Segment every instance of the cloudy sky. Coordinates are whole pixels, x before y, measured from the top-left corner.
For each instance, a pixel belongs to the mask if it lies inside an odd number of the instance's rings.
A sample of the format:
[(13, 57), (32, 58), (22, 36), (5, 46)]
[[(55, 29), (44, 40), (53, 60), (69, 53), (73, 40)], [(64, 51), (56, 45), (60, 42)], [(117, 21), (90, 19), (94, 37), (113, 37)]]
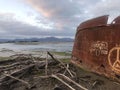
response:
[(76, 31), (76, 27), (82, 22), (85, 20), (95, 17), (103, 15), (110, 15), (110, 21), (117, 16), (120, 15), (120, 0), (0, 0), (0, 38), (12, 38), (10, 39), (17, 38), (21, 38), (44, 37), (48, 36), (65, 37), (74, 37)]

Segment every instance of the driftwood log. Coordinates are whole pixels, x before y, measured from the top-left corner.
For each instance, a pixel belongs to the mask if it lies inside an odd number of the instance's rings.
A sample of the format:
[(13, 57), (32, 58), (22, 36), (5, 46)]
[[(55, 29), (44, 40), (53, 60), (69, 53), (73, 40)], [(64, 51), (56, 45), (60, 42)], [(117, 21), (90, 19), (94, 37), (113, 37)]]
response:
[[(30, 69), (31, 69), (36, 65), (33, 64), (28, 66), (27, 67), (14, 72), (9, 75), (20, 78), (21, 77), (30, 71)], [(12, 83), (9, 77), (7, 76), (4, 77), (0, 79), (0, 83), (4, 84), (5, 83), (9, 84)], [(10, 81), (10, 82), (9, 83), (9, 81)]]
[[(5, 65), (0, 66), (0, 70), (4, 70), (3, 71), (1, 74), (2, 74), (2, 78), (0, 78), (0, 90), (12, 90), (11, 86), (15, 85), (16, 82), (19, 82), (27, 88), (30, 89), (38, 85), (36, 84), (39, 84), (39, 81), (34, 83), (35, 84), (32, 84), (28, 81), (25, 80), (26, 76), (26, 75), (30, 75), (33, 70), (40, 71), (40, 69), (46, 70), (45, 71), (45, 76), (39, 76), (36, 78), (54, 78), (61, 82), (62, 83), (66, 86), (71, 90), (77, 90), (74, 88), (68, 83), (73, 83), (73, 85), (75, 85), (81, 89), (85, 90), (89, 90), (84, 87), (80, 85), (74, 81), (70, 78), (64, 75), (66, 73), (62, 74), (57, 72), (53, 73), (49, 73), (47, 72), (49, 68), (47, 67), (50, 66), (56, 66), (58, 64), (64, 67), (65, 72), (67, 71), (70, 75), (72, 78), (73, 76), (70, 70), (69, 69), (69, 65), (64, 64), (61, 60), (57, 59), (49, 52), (47, 52), (47, 57), (46, 59), (41, 61), (42, 60), (35, 60), (35, 58), (31, 56), (29, 57), (31, 58), (24, 59), (20, 61), (20, 58), (17, 62), (17, 60), (11, 60), (12, 62), (9, 61), (9, 60), (1, 62), (0, 61), (0, 65), (2, 63)], [(6, 72), (8, 73), (4, 72), (4, 71), (11, 70), (12, 70), (12, 68), (14, 72), (10, 73)], [(20, 64), (24, 65), (20, 68), (17, 68), (17, 66), (22, 65)], [(48, 58), (48, 54), (52, 59), (52, 60)], [(59, 68), (62, 69), (63, 71), (63, 68)], [(16, 68), (18, 69), (13, 69), (15, 68)], [(29, 76), (28, 77), (29, 79)]]
[[(8, 90), (5, 88), (10, 88), (10, 84), (11, 85), (18, 80), (12, 78), (12, 79), (8, 76), (6, 76), (0, 79), (0, 90)], [(30, 71), (30, 69), (31, 69), (36, 65), (31, 65), (27, 66), (27, 67), (20, 70), (16, 71), (11, 74), (10, 75), (10, 76), (19, 78), (19, 79), (24, 76), (24, 75)]]
[[(7, 74), (3, 72), (3, 76), (5, 77), (0, 78), (0, 90), (6, 90), (2, 88), (8, 87), (9, 89), (9, 86), (13, 84), (14, 82), (18, 81), (25, 84), (24, 82), (26, 82), (20, 78), (24, 77), (24, 75), (29, 74), (27, 73), (31, 72), (31, 70), (37, 67), (39, 69), (44, 69), (46, 65), (46, 61), (36, 61), (34, 62), (29, 63), (31, 64), (27, 64), (27, 66), (22, 68), (19, 70), (12, 72), (14, 73), (8, 74)], [(12, 61), (13, 63), (8, 65), (2, 66), (0, 66), (0, 70), (5, 70), (3, 71), (7, 70), (6, 71), (13, 68), (18, 65), (22, 64), (26, 64), (24, 63), (29, 62), (29, 59), (28, 61), (16, 62)], [(58, 62), (50, 60), (47, 62), (49, 66), (58, 64)], [(8, 63), (9, 61), (10, 60), (2, 62), (0, 63)], [(30, 86), (28, 83), (27, 87), (30, 88)], [(31, 61), (33, 61), (32, 59)]]
[(68, 68), (61, 60), (57, 59), (55, 59), (55, 57), (49, 52), (47, 52), (48, 56), (49, 54), (53, 60), (61, 64), (62, 66), (63, 64), (63, 66), (70, 75), (71, 77), (75, 77), (74, 76)]

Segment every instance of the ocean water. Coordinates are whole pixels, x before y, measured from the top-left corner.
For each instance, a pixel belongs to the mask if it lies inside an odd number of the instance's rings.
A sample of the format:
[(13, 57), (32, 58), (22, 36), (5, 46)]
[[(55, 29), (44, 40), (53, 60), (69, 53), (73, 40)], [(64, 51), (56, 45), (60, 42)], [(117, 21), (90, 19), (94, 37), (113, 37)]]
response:
[(0, 46), (0, 51), (2, 49), (15, 50), (13, 51), (25, 50), (29, 50), (44, 51), (72, 51), (73, 46), (73, 42), (31, 42), (27, 43), (29, 42), (26, 42), (22, 43), (1, 43)]

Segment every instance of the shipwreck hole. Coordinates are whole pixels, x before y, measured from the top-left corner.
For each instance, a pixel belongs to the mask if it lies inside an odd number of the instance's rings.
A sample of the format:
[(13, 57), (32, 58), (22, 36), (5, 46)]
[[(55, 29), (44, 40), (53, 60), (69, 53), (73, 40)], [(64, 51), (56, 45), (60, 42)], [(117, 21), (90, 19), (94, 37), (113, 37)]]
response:
[(82, 60), (79, 60), (80, 63), (82, 63)]
[(100, 67), (104, 68), (106, 67), (102, 64), (101, 63)]

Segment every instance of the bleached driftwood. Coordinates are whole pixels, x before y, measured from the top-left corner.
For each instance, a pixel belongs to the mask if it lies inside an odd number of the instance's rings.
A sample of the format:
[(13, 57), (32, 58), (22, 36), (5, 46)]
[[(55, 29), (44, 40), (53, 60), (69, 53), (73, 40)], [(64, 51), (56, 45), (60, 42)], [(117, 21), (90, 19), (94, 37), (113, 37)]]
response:
[(74, 88), (64, 81), (56, 75), (53, 74), (50, 76), (58, 80), (67, 86), (69, 89), (74, 90), (76, 90)]
[(3, 74), (6, 76), (16, 80), (26, 85), (27, 85), (28, 88), (30, 88), (30, 84), (27, 82), (23, 80), (12, 76), (8, 74)]
[[(10, 74), (11, 76), (21, 78), (22, 77), (32, 69), (35, 65), (33, 64), (31, 65), (30, 65), (22, 69), (14, 71), (14, 72)], [(7, 82), (7, 84), (9, 84), (15, 81), (16, 80), (12, 80), (6, 76), (0, 79), (0, 83), (6, 82), (5, 83)]]
[(46, 57), (45, 64), (46, 62), (45, 67), (45, 75), (47, 75), (48, 68), (48, 54), (45, 55), (47, 55)]
[(62, 63), (60, 64), (64, 66), (64, 67), (68, 72), (71, 76), (72, 77), (74, 77), (71, 72), (68, 68), (67, 66), (66, 68), (66, 66), (61, 60), (55, 59), (53, 55), (49, 52), (47, 52), (49, 56), (50, 55), (52, 59), (60, 63)]
[(88, 90), (88, 89), (77, 83), (68, 77), (63, 74), (59, 74), (57, 75), (61, 76), (68, 81), (73, 83), (75, 85), (84, 90)]

